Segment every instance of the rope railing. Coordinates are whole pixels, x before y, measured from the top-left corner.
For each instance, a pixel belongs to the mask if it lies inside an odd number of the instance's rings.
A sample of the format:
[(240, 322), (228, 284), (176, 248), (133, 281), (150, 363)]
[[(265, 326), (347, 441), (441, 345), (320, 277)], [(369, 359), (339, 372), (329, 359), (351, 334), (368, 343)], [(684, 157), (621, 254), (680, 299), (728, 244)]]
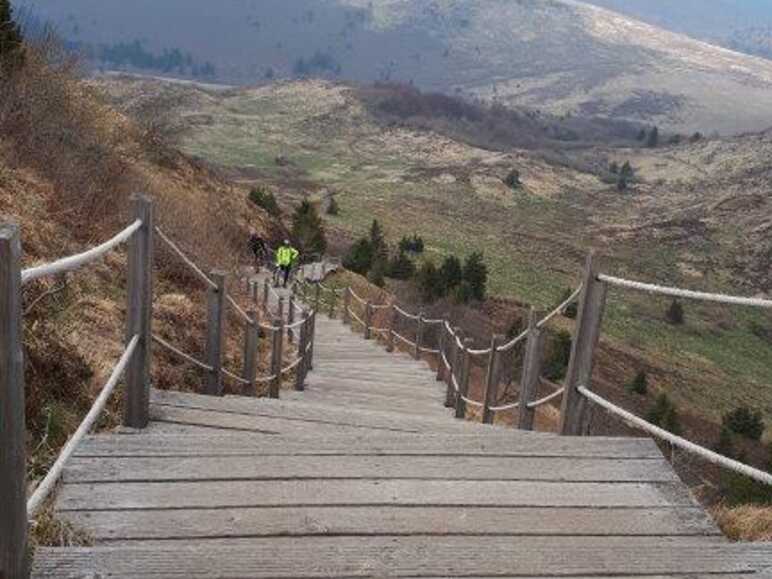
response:
[(140, 342), (140, 337), (136, 334), (129, 342), (118, 362), (114, 368), (108, 381), (105, 385), (86, 416), (60, 453), (57, 459), (42, 481), (36, 488), (27, 503), (27, 515), (31, 518), (37, 514), (51, 493), (62, 474), (64, 467), (82, 440), (92, 429), (101, 415), (116, 386), (122, 378)]
[(669, 287), (629, 280), (601, 274), (596, 278), (600, 281), (613, 286), (648, 293), (662, 295), (670, 297), (734, 305), (764, 308), (772, 308), (772, 300), (759, 298), (751, 298), (715, 293), (700, 292), (673, 287)]
[(760, 470), (712, 451), (685, 439), (646, 421), (601, 397), (594, 393), (584, 386), (578, 386), (577, 391), (588, 400), (631, 425), (673, 445), (708, 461), (765, 484), (772, 485), (772, 474)]
[(576, 290), (562, 303), (545, 317), (537, 323), (537, 328), (542, 328), (558, 315), (563, 315), (569, 306), (576, 301), (581, 294), (583, 286), (581, 286)]
[(224, 368), (220, 371), (222, 371), (223, 375), (243, 385), (251, 385), (250, 381), (245, 379), (242, 377)]
[(155, 232), (159, 237), (193, 272), (211, 289), (217, 289), (216, 284), (180, 249), (178, 245), (171, 240), (163, 231), (160, 227), (156, 226), (155, 228)]
[(414, 320), (418, 320), (420, 316), (411, 314), (400, 307), (396, 305), (394, 307), (395, 311), (404, 317), (408, 319)]
[(244, 311), (230, 294), (226, 294), (225, 298), (234, 310), (238, 317), (242, 319), (246, 324), (250, 325), (254, 323), (253, 319)]
[(176, 348), (156, 334), (152, 334), (152, 340), (166, 350), (188, 363), (208, 372), (212, 372), (215, 368), (202, 362)]
[(565, 386), (556, 391), (542, 398), (532, 402), (529, 402), (527, 406), (530, 409), (534, 409), (540, 407), (549, 403), (563, 396), (565, 392)]
[(143, 225), (142, 220), (138, 219), (109, 240), (84, 252), (49, 263), (29, 268), (22, 271), (21, 276), (22, 285), (41, 278), (73, 271), (98, 260), (122, 244), (128, 241)]
[[(493, 412), (501, 412), (520, 408), (520, 402), (515, 402), (517, 403), (505, 404), (507, 405), (491, 406), (490, 405), (489, 410)], [(530, 403), (529, 406), (530, 408)]]

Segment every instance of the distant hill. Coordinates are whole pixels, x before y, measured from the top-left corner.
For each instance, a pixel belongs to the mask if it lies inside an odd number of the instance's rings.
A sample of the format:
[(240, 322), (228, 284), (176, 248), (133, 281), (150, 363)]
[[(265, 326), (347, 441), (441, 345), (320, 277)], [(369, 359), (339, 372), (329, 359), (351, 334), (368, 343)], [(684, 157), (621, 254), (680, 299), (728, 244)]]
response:
[(368, 82), (389, 80), (412, 83), (421, 88), (536, 108), (553, 115), (602, 116), (658, 125), (683, 132), (734, 133), (772, 126), (772, 61), (750, 57), (700, 42), (582, 2), (567, 0), (446, 0), (233, 0), (218, 4), (196, 0), (138, 0), (128, 3), (115, 0), (36, 0), (36, 11), (56, 23), (63, 35), (96, 55), (114, 55), (102, 63), (106, 68), (141, 69), (143, 63), (160, 64), (164, 74), (246, 84), (307, 76)]

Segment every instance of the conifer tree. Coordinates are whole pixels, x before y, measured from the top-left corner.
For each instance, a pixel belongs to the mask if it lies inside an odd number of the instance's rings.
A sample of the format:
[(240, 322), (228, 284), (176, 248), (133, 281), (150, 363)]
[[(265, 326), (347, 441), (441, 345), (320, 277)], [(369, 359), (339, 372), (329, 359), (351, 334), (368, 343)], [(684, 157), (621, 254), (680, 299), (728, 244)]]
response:
[(13, 17), (13, 10), (10, 4), (10, 0), (0, 0), (0, 59), (4, 62), (18, 57), (22, 41), (22, 35), (18, 26)]
[(475, 252), (467, 258), (463, 270), (463, 280), (469, 287), (471, 294), (471, 298), (479, 301), (483, 301), (486, 295), (487, 287), (488, 272), (481, 253)]
[(308, 200), (304, 200), (297, 208), (292, 218), (292, 235), (299, 245), (301, 250), (306, 253), (325, 253), (327, 246), (326, 240), (321, 218), (315, 206), (311, 204)]

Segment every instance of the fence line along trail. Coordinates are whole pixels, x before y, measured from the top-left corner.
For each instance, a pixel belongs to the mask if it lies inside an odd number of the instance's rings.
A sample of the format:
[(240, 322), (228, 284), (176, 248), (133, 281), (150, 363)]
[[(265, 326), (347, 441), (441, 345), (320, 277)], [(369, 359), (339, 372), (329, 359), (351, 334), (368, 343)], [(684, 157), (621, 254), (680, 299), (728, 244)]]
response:
[[(391, 303), (372, 303), (349, 288), (330, 288), (325, 276), (339, 265), (321, 255), (304, 264), (292, 289), (274, 289), (267, 273), (229, 280), (223, 272), (205, 272), (155, 223), (151, 200), (137, 196), (130, 226), (94, 251), (22, 272), (21, 233), (15, 226), (0, 227), (0, 342), (4, 352), (0, 369), (0, 401), (7, 419), (0, 424), (0, 489), (4, 501), (0, 529), (0, 577), (113, 578), (152, 577), (314, 578), (323, 577), (626, 577), (630, 578), (769, 577), (772, 570), (772, 545), (729, 543), (672, 469), (649, 434), (699, 455), (700, 447), (650, 426), (592, 392), (592, 355), (600, 333), (608, 285), (635, 291), (675, 291), (599, 275), (591, 258), (578, 291), (545, 317), (533, 313), (527, 332), (508, 342), (498, 335), (488, 344), (473, 344), (453, 325)], [(128, 324), (125, 350), (101, 396), (43, 484), (24, 495), (23, 393), (21, 285), (53, 272), (74, 271), (126, 245), (128, 252)], [(157, 246), (165, 246), (201, 278), (208, 308), (205, 355), (201, 360), (182, 350), (184, 326), (176, 337), (153, 334), (152, 260)], [(556, 386), (541, 379), (545, 324), (578, 300), (578, 316), (572, 357), (565, 383)], [(41, 547), (27, 560), (28, 526), (51, 500), (57, 516), (92, 537), (93, 544), (83, 547)], [(155, 356), (170, 355), (200, 374), (201, 388), (197, 394), (152, 389)], [(609, 412), (641, 428), (641, 438), (584, 437), (590, 410)], [(114, 432), (90, 432), (108, 397), (120, 394), (126, 398), (125, 426)], [(222, 342), (226, 323), (239, 323), (244, 339), (244, 367), (225, 367)], [(560, 405), (560, 433), (533, 432), (534, 413), (545, 404)], [(763, 481), (765, 473), (730, 460), (720, 465)], [(744, 307), (767, 307), (766, 303), (720, 296), (721, 301)], [(511, 413), (517, 429), (492, 424), (501, 413)], [(237, 282), (247, 286), (248, 301), (231, 291)], [(482, 377), (482, 393), (471, 387), (471, 376)], [(512, 366), (519, 351), (523, 360), (516, 373)]]

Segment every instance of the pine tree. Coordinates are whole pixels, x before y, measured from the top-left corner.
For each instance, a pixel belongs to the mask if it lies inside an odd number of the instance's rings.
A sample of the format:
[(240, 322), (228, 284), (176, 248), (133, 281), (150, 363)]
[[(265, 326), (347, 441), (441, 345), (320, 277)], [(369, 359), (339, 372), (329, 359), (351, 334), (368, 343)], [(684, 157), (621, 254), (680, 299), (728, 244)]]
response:
[(618, 174), (619, 172), (619, 167), (618, 163), (615, 161), (611, 163), (609, 167), (609, 172), (613, 174)]
[(634, 379), (627, 385), (627, 390), (633, 393), (641, 395), (646, 395), (648, 388), (648, 379), (647, 375), (645, 371), (639, 371), (636, 375)]
[(387, 258), (388, 250), (383, 231), (381, 226), (377, 219), (374, 219), (371, 225), (370, 232), (370, 239), (369, 239), (374, 258)]
[(315, 206), (305, 199), (297, 208), (292, 218), (292, 235), (299, 245), (301, 250), (306, 254), (321, 253), (326, 252), (327, 244), (321, 219)]
[(682, 325), (684, 322), (684, 309), (682, 305), (679, 301), (674, 299), (666, 313), (666, 318), (669, 323), (673, 325)]
[(656, 148), (659, 143), (659, 132), (656, 126), (651, 129), (651, 130), (648, 136), (647, 142), (646, 143), (647, 147), (652, 148)]
[(327, 214), (331, 216), (337, 216), (339, 213), (339, 206), (334, 196), (330, 198), (330, 201), (327, 210)]
[(441, 297), (438, 290), (441, 282), (439, 271), (432, 261), (425, 261), (416, 274), (416, 284), (420, 292), (424, 302), (430, 303)]
[(400, 251), (397, 256), (396, 256), (390, 261), (387, 274), (390, 278), (402, 280), (407, 280), (412, 278), (415, 274), (415, 266), (413, 262), (404, 251)]
[(475, 252), (468, 257), (464, 265), (463, 272), (463, 281), (468, 284), (472, 299), (483, 301), (486, 295), (488, 274), (487, 267), (484, 262), (483, 256), (480, 252)]
[(0, 0), (0, 60), (3, 63), (17, 61), (21, 56), (21, 47), (23, 39), (19, 28), (13, 18), (13, 10), (9, 0)]
[(352, 247), (344, 260), (343, 264), (345, 268), (361, 275), (367, 274), (371, 269), (373, 262), (373, 254), (371, 245), (369, 240), (365, 238), (360, 238)]
[(620, 176), (626, 179), (632, 179), (634, 176), (634, 170), (629, 160), (622, 165), (620, 172)]
[(440, 269), (440, 275), (441, 291), (444, 296), (450, 293), (463, 282), (463, 271), (461, 261), (455, 256), (447, 256)]
[(369, 282), (382, 289), (385, 285), (385, 278), (388, 265), (386, 260), (379, 258), (374, 261), (367, 276)]

